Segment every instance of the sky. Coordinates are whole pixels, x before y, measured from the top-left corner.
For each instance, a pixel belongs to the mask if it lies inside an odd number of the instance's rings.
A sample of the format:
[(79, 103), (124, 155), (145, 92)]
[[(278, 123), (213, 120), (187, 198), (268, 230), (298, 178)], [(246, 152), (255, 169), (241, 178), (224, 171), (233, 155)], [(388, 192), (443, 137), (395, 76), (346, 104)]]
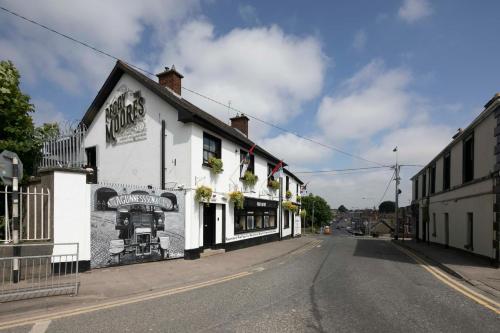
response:
[[(324, 144), (319, 145), (269, 126), (254, 119), (250, 121), (250, 138), (286, 162), (307, 185), (308, 192), (323, 196), (334, 208), (342, 204), (349, 208), (375, 207), (383, 200), (394, 200), (394, 182), (389, 184), (393, 171), (389, 168), (331, 173), (301, 173), (306, 172), (393, 165), (396, 159), (393, 147), (398, 146), (398, 161), (403, 164), (424, 165), (446, 146), (457, 129), (466, 127), (483, 109), (484, 104), (500, 90), (498, 23), (499, 1), (422, 0), (270, 1), (190, 0), (173, 1), (10, 1), (0, 0), (0, 5), (94, 46), (128, 62), (155, 73), (172, 64), (184, 75), (183, 86), (226, 103), (239, 110)], [(21, 89), (30, 95), (36, 110), (34, 117), (36, 123), (79, 121), (115, 64), (114, 60), (4, 12), (0, 10), (0, 60), (12, 60), (21, 73)], [(226, 122), (235, 112), (183, 90), (183, 97)], [(419, 166), (404, 166), (401, 170), (401, 205), (408, 205), (411, 199), (411, 177), (419, 170)]]

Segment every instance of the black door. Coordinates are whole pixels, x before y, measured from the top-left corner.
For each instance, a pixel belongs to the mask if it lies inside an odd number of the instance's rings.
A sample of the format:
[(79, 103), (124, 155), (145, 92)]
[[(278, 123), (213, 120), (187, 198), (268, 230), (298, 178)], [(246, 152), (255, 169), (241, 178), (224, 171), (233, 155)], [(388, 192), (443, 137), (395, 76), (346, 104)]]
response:
[(215, 245), (215, 226), (216, 208), (216, 204), (204, 204), (203, 209), (203, 248), (209, 248)]
[(87, 174), (87, 183), (97, 184), (97, 161), (96, 148), (95, 146), (93, 147), (85, 148), (86, 155), (87, 159), (87, 163), (86, 167), (89, 168), (93, 169), (93, 172)]

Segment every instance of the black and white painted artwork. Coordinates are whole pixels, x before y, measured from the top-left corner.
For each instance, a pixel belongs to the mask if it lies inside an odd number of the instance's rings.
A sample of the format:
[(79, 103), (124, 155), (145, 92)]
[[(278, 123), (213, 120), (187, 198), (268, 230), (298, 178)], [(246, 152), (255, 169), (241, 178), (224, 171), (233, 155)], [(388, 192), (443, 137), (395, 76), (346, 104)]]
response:
[(162, 190), (136, 187), (119, 184), (109, 184), (103, 185), (97, 184), (92, 186), (91, 233), (91, 267), (95, 268), (113, 265), (183, 257), (184, 253), (184, 220), (185, 210), (183, 190)]

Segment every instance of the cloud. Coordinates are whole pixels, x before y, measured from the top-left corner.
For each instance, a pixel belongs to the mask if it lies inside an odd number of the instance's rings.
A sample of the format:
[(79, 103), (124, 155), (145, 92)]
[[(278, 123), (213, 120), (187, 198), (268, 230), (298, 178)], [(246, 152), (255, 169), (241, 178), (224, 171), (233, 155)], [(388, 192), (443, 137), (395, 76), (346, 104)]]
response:
[(398, 11), (399, 18), (409, 23), (413, 23), (431, 15), (433, 11), (428, 0), (404, 0), (401, 6)]
[[(223, 35), (216, 35), (212, 24), (206, 21), (195, 20), (183, 26), (175, 39), (168, 44), (162, 57), (164, 64), (170, 64), (175, 61), (176, 68), (184, 74), (183, 86), (200, 92), (224, 103), (230, 100), (233, 107), (265, 120), (284, 124), (300, 112), (302, 104), (317, 97), (322, 90), (325, 71), (329, 60), (323, 52), (321, 43), (316, 37), (308, 36), (300, 37), (288, 34), (277, 26), (234, 29)], [(183, 95), (197, 105), (222, 119), (227, 119), (235, 113), (183, 90)], [(250, 138), (255, 139), (262, 137), (270, 129), (254, 120), (250, 120)]]
[(406, 116), (413, 99), (408, 87), (412, 79), (411, 73), (404, 68), (386, 69), (382, 61), (374, 60), (364, 67), (349, 79), (343, 82), (340, 92), (332, 96), (326, 96), (322, 99), (317, 116), (317, 123), (327, 138), (338, 141), (357, 140), (367, 138), (384, 130), (397, 127)]
[[(158, 0), (145, 2), (133, 1), (129, 2), (92, 0), (83, 2), (54, 1), (0, 1), (5, 7), (108, 52), (120, 58), (134, 62), (138, 56), (135, 52), (146, 28), (149, 27), (152, 33), (151, 43), (158, 46), (166, 34), (173, 31), (176, 24), (197, 7), (197, 1), (164, 1)], [(0, 57), (13, 60), (30, 84), (38, 84), (52, 82), (71, 94), (77, 94), (83, 91), (96, 91), (104, 78), (103, 73), (108, 73), (114, 64), (113, 60), (25, 21), (2, 12), (2, 21), (0, 27), (3, 31), (0, 38)]]
[(69, 121), (62, 112), (57, 111), (56, 107), (51, 102), (41, 99), (35, 99), (31, 101), (35, 108), (35, 112), (32, 114), (33, 120), (36, 126), (44, 125), (42, 124), (46, 123), (65, 123)]
[(238, 8), (238, 11), (240, 16), (243, 20), (246, 23), (250, 25), (260, 25), (260, 22), (256, 8), (254, 6), (247, 4), (240, 4)]
[(357, 31), (354, 37), (352, 45), (353, 48), (359, 51), (364, 49), (367, 41), (367, 37), (366, 32), (362, 29)]
[[(274, 137), (261, 140), (259, 144), (264, 148), (279, 158), (284, 160), (290, 167), (293, 170), (304, 170), (307, 165), (317, 164), (331, 158), (334, 153), (330, 150), (320, 146), (312, 142), (300, 138), (290, 133), (286, 133)], [(283, 147), (289, 147), (286, 149)]]

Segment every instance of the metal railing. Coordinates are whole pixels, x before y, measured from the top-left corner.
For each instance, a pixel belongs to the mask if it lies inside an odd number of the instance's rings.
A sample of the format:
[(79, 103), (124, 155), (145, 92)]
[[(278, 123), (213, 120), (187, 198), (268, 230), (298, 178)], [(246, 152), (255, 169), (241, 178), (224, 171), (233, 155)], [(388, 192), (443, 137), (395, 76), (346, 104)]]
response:
[(52, 138), (49, 138), (44, 141), (42, 147), (42, 156), (38, 164), (38, 168), (60, 167), (77, 168), (84, 166), (86, 163), (84, 140), (86, 133), (86, 128), (84, 125), (80, 125), (75, 128), (70, 127), (63, 132)]
[[(21, 241), (46, 240), (51, 240), (51, 227), (52, 223), (51, 218), (51, 193), (49, 189), (38, 186), (29, 186), (19, 188), (19, 205), (20, 237)], [(2, 190), (0, 187), (0, 207), (4, 207), (0, 212), (0, 227), (4, 227), (0, 231), (0, 242), (8, 243), (12, 241), (12, 224), (11, 213), (12, 205), (11, 201), (12, 189), (6, 185)]]
[[(79, 286), (78, 267), (79, 253), (79, 243), (42, 243), (39, 244), (0, 245), (0, 302), (13, 301), (31, 298), (51, 296), (67, 294), (73, 295), (77, 295)], [(20, 250), (21, 256), (14, 256), (13, 253), (16, 252), (16, 246)], [(12, 268), (19, 267), (17, 271)]]

